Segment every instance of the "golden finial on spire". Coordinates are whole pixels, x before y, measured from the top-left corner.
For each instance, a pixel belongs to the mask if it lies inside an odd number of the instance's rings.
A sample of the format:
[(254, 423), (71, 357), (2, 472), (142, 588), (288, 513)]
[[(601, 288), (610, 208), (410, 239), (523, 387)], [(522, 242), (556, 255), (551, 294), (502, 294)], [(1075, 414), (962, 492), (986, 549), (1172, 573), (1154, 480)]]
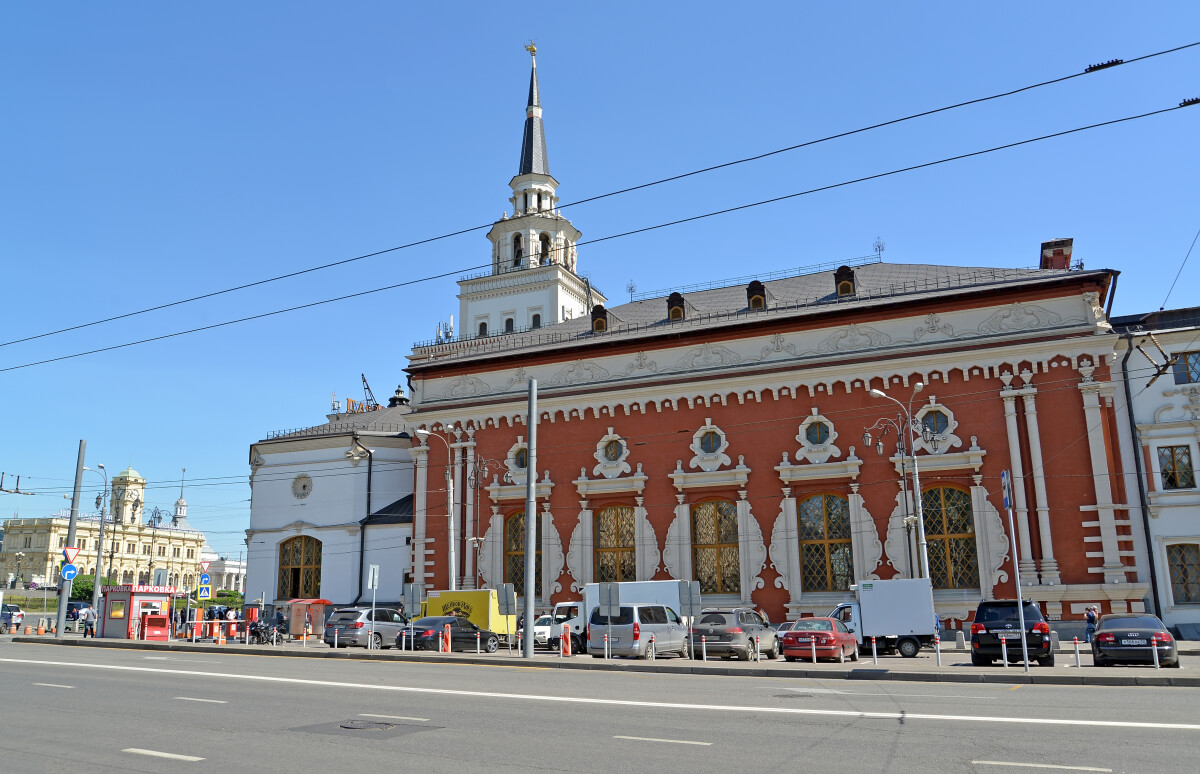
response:
[(535, 57), (536, 55), (537, 48), (533, 40), (529, 40), (531, 41), (523, 48), (528, 52)]

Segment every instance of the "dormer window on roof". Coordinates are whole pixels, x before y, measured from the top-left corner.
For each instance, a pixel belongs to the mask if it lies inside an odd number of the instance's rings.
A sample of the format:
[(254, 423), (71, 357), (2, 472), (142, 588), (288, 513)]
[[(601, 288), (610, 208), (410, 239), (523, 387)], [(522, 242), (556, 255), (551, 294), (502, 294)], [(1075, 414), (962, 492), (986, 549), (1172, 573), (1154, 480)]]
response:
[(598, 304), (593, 307), (591, 314), (592, 322), (592, 333), (598, 333), (606, 332), (608, 329), (608, 313), (603, 305)]
[(752, 280), (747, 287), (747, 304), (749, 309), (766, 309), (766, 290), (764, 284), (757, 280)]
[(849, 266), (843, 265), (836, 270), (834, 275), (836, 294), (838, 298), (854, 296), (856, 292), (855, 272)]
[(677, 292), (672, 292), (667, 300), (668, 313), (667, 316), (669, 320), (684, 320), (686, 315), (683, 296)]

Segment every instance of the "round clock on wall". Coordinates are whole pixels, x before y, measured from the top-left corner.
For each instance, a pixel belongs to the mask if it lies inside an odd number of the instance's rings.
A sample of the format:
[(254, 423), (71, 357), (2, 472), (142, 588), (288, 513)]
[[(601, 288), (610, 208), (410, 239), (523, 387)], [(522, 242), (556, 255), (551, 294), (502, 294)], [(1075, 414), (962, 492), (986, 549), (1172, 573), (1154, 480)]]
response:
[(304, 499), (311, 493), (313, 484), (312, 479), (306, 474), (300, 474), (293, 479), (292, 486), (293, 495), (298, 499)]

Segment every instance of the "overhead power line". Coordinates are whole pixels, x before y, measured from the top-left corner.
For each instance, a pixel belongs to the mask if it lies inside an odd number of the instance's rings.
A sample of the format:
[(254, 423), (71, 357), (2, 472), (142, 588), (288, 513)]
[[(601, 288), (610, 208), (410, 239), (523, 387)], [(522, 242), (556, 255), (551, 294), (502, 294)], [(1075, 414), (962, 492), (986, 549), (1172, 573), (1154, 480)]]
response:
[[(1125, 60), (1114, 59), (1099, 65), (1091, 65), (1082, 71), (994, 94), (915, 113), (750, 156), (721, 163), (631, 186), (560, 205), (560, 210), (738, 165), (760, 160), (796, 150), (925, 117), (1018, 94), (1039, 88), (1067, 81), (1120, 65), (1134, 63), (1200, 46), (1199, 41)], [(0, 347), (21, 343), (170, 308), (323, 270), (489, 228), (494, 224), (488, 223), (469, 227), (384, 249), (214, 291), (92, 321), (3, 342)]]
[[(1097, 123), (931, 161), (741, 205), (580, 242), (579, 245), (592, 244), (678, 225), (878, 179), (1078, 133), (1089, 130), (1147, 118), (1179, 110), (1197, 103), (1185, 101), (1176, 106)], [(356, 298), (421, 283), (491, 266), (490, 263), (467, 267), (339, 296), (165, 334), (56, 357), (0, 368), (0, 373), (111, 351), (187, 335)]]

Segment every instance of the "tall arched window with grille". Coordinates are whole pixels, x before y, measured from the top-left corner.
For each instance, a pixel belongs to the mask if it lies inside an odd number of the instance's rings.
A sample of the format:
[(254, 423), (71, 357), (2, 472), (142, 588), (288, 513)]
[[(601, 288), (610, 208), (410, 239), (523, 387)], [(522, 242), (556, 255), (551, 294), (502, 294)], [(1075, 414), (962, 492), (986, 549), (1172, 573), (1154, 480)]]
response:
[[(514, 584), (519, 595), (523, 595), (525, 566), (525, 536), (526, 520), (524, 510), (510, 515), (505, 519), (504, 566), (504, 582)], [(542, 558), (540, 548), (535, 553), (535, 589), (540, 589), (542, 585)]]
[(696, 504), (691, 508), (693, 564), (695, 578), (700, 584), (701, 593), (740, 593), (740, 564), (737, 510), (734, 502), (725, 500), (714, 500)]
[(636, 577), (635, 523), (633, 507), (621, 505), (607, 507), (597, 512), (594, 518), (594, 555), (595, 581), (602, 582), (635, 581)]
[(934, 589), (977, 589), (979, 585), (978, 559), (971, 498), (968, 492), (954, 487), (936, 487), (925, 490), (921, 495), (928, 556), (930, 578)]
[(281, 543), (279, 550), (279, 571), (278, 598), (283, 599), (320, 597), (322, 554), (322, 542), (310, 536), (297, 536)]
[(834, 494), (818, 494), (800, 501), (798, 509), (801, 564), (801, 588), (805, 591), (833, 591), (848, 590), (853, 581), (853, 557), (848, 499)]

